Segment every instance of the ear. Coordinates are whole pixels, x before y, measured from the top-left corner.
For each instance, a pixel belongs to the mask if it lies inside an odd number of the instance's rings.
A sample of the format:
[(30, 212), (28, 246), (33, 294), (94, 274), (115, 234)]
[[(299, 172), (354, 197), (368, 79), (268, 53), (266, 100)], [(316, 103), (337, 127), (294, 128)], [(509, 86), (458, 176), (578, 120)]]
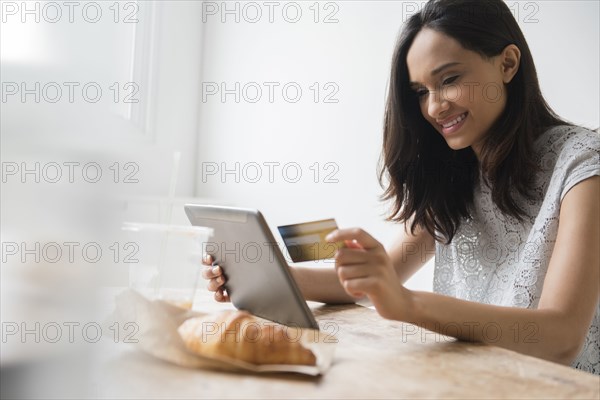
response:
[(519, 68), (520, 62), (521, 53), (518, 47), (514, 44), (510, 44), (504, 48), (500, 56), (501, 64), (501, 71), (503, 78), (502, 78), (504, 83), (507, 84), (511, 81), (516, 74)]

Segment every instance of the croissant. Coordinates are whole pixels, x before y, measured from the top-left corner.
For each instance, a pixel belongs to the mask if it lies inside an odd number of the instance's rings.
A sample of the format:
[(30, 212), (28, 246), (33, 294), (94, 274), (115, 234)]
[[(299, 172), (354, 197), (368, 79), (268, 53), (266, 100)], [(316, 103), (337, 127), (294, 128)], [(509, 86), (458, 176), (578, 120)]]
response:
[(316, 358), (312, 351), (302, 346), (300, 342), (301, 329), (282, 325), (258, 318), (244, 311), (237, 310), (188, 319), (177, 329), (189, 352), (209, 357), (227, 357), (258, 365), (263, 364), (277, 364), (316, 365)]

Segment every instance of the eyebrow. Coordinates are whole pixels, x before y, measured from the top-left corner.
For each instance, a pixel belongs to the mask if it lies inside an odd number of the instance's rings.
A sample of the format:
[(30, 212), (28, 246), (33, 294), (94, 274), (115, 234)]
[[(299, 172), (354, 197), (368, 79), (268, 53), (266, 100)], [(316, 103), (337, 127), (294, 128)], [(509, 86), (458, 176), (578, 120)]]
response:
[[(457, 62), (450, 62), (448, 63), (447, 63), (437, 67), (431, 71), (430, 76), (434, 76), (446, 69), (457, 65), (461, 65), (463, 63)], [(420, 84), (419, 82), (415, 82), (411, 81), (412, 82), (409, 82), (411, 86)]]

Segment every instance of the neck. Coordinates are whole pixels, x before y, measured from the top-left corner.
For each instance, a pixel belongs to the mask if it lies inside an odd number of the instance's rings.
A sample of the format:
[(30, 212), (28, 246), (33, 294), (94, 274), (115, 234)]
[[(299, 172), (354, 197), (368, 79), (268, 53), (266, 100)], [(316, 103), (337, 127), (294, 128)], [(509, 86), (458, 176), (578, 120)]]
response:
[(480, 142), (476, 143), (473, 143), (471, 146), (472, 149), (479, 162), (481, 163), (481, 149), (482, 147)]

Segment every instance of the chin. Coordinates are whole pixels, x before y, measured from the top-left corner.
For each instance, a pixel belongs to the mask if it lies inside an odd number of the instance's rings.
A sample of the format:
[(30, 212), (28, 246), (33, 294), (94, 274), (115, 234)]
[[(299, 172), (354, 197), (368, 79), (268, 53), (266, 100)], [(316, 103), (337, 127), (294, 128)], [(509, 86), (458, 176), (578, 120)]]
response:
[(449, 148), (456, 151), (464, 149), (470, 147), (471, 144), (470, 143), (466, 143), (462, 141), (458, 140), (459, 141), (453, 140), (446, 140), (446, 142)]

